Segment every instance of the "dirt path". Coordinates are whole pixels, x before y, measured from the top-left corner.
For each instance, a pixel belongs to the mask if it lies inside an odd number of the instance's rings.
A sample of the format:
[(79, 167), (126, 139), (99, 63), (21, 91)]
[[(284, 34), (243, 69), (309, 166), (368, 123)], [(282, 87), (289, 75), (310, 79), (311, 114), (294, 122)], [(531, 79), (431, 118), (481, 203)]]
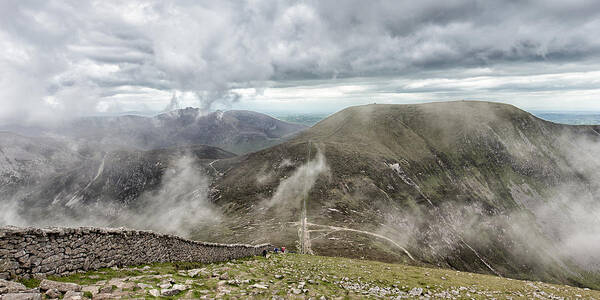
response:
[[(301, 254), (313, 254), (311, 247), (311, 242), (310, 235), (307, 224), (308, 224), (307, 207), (307, 203), (309, 195), (309, 190), (308, 186), (305, 187), (306, 193), (303, 197), (303, 203), (301, 217), (301, 225), (299, 228), (299, 232), (301, 244)], [(311, 151), (311, 143), (310, 139), (307, 143), (307, 157), (306, 162), (307, 168), (310, 161)], [(309, 185), (308, 182), (305, 182), (305, 185)], [(308, 172), (308, 167), (305, 171)]]
[(94, 178), (82, 189), (74, 193), (70, 200), (66, 203), (66, 206), (70, 207), (78, 203), (80, 199), (79, 195), (83, 192), (87, 190), (93, 183), (95, 181), (102, 175), (104, 168), (106, 156), (105, 154), (99, 166), (96, 174)]
[[(411, 260), (415, 260), (411, 254), (403, 247), (396, 242), (389, 238), (379, 234), (367, 231), (354, 229), (350, 228), (333, 226), (328, 225), (324, 225), (307, 222), (305, 224), (301, 224), (307, 227), (310, 226), (321, 227), (330, 229), (332, 232), (339, 231), (347, 231), (360, 233), (370, 235), (387, 241), (391, 243), (395, 246), (401, 249)], [(307, 230), (307, 232), (314, 231), (323, 231), (321, 230)]]
[(219, 173), (216, 169), (217, 168), (214, 168), (213, 164), (219, 160), (220, 159), (216, 159), (214, 160), (208, 164), (213, 170), (218, 177)]

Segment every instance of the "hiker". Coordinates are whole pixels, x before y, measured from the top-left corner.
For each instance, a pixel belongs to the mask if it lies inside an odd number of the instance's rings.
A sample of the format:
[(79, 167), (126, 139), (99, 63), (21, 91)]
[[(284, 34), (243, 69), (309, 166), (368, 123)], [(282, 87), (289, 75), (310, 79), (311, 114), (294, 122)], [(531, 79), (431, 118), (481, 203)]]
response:
[(274, 251), (276, 254), (279, 252), (279, 248), (275, 248)]
[(285, 253), (286, 249), (285, 247), (281, 247), (281, 252), (284, 253)]
[(262, 256), (266, 258), (268, 253), (268, 252), (265, 248), (262, 252)]

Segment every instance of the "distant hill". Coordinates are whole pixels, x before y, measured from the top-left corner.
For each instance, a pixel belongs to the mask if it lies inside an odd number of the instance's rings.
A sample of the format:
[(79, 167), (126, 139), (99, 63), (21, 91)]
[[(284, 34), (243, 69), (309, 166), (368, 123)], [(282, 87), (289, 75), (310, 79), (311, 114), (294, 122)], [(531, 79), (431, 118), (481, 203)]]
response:
[(87, 154), (84, 149), (72, 149), (69, 144), (56, 140), (48, 138), (32, 138), (9, 132), (0, 132), (0, 194), (5, 195), (13, 193), (23, 186), (35, 184), (52, 174), (55, 174), (75, 167), (85, 161)]
[[(306, 127), (281, 121), (263, 114), (247, 111), (218, 111), (204, 115), (199, 109), (187, 108), (166, 113), (153, 117), (131, 116), (82, 118), (51, 128), (15, 127), (14, 129), (25, 134), (0, 132), (0, 224), (35, 225), (63, 225), (132, 226), (138, 228), (149, 228), (183, 234), (200, 223), (218, 219), (218, 212), (211, 211), (211, 205), (207, 201), (208, 171), (212, 161), (262, 149), (288, 140)], [(170, 229), (165, 225), (168, 221), (175, 225)], [(203, 212), (193, 212), (200, 208)]]
[(537, 116), (545, 120), (551, 121), (557, 123), (575, 125), (600, 125), (600, 113), (595, 112), (589, 113), (591, 112), (532, 112)]
[[(164, 223), (159, 222), (160, 214), (166, 214), (173, 208), (184, 210), (177, 217), (185, 215), (190, 208), (199, 208), (206, 203), (207, 178), (205, 168), (210, 168), (210, 161), (234, 157), (233, 153), (212, 146), (200, 145), (183, 146), (142, 151), (129, 149), (114, 150), (110, 147), (104, 148), (95, 143), (86, 143), (40, 137), (28, 137), (0, 131), (0, 224), (45, 226), (50, 225), (96, 225), (101, 226), (124, 225), (155, 229), (154, 224), (164, 229)], [(169, 220), (173, 224), (177, 224), (177, 220)], [(196, 215), (202, 214), (190, 211)]]
[(281, 120), (292, 123), (305, 125), (310, 127), (329, 116), (331, 113), (277, 113), (272, 115)]
[(41, 129), (22, 127), (8, 128), (13, 131), (29, 135), (65, 136), (76, 140), (97, 143), (117, 149), (124, 148), (146, 150), (169, 147), (201, 144), (217, 147), (238, 154), (256, 151), (282, 142), (308, 127), (303, 125), (288, 123), (257, 112), (236, 110), (226, 111), (218, 111), (206, 114), (196, 108), (186, 108), (165, 113), (152, 117), (137, 116), (131, 115), (111, 117), (92, 117), (80, 118), (50, 129), (46, 128)]
[(462, 101), (413, 105), (369, 105), (347, 108), (327, 118), (288, 142), (254, 153), (213, 163), (217, 172), (212, 197), (217, 204), (223, 207), (229, 222), (221, 232), (214, 232), (214, 239), (251, 242), (268, 241), (293, 247), (298, 244), (303, 192), (309, 190), (307, 205), (311, 249), (318, 254), (415, 263), (514, 277), (591, 286), (597, 286), (598, 256), (596, 240), (598, 219), (598, 200), (599, 135), (596, 127), (560, 125), (542, 120), (513, 106), (495, 103)]

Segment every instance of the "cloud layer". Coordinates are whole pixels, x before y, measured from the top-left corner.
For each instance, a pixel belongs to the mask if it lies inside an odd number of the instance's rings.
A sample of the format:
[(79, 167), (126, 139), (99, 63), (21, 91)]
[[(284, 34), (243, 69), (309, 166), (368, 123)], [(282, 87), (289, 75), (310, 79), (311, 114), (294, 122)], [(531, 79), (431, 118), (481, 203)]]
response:
[[(390, 95), (397, 100), (407, 93), (415, 100), (422, 98), (478, 97), (488, 90), (500, 98), (513, 95), (511, 91), (537, 93), (560, 91), (566, 94), (581, 90), (582, 95), (571, 95), (570, 99), (592, 101), (598, 96), (593, 74), (599, 65), (600, 42), (595, 37), (600, 30), (600, 3), (591, 0), (559, 1), (480, 1), (468, 0), (434, 1), (290, 1), (75, 1), (9, 1), (0, 2), (0, 122), (51, 120), (73, 115), (130, 110), (157, 110), (171, 103), (209, 107), (216, 102), (230, 104), (240, 100), (265, 97), (272, 88), (327, 84), (346, 84), (354, 78), (362, 78), (377, 95)], [(527, 75), (536, 75), (532, 82)]]

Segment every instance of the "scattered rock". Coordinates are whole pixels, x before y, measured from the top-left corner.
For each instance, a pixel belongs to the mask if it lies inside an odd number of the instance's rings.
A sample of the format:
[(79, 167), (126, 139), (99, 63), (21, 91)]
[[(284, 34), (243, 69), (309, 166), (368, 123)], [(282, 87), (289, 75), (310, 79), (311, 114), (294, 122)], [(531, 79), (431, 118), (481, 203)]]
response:
[(50, 289), (46, 291), (45, 294), (47, 298), (54, 299), (58, 298), (62, 295), (61, 294), (57, 289)]
[(81, 291), (85, 293), (85, 292), (89, 292), (93, 295), (98, 294), (99, 292), (99, 287), (97, 286), (83, 286)]
[(99, 293), (112, 293), (112, 286), (103, 286), (103, 287), (99, 289)]
[(423, 289), (421, 288), (414, 288), (409, 291), (409, 295), (414, 296), (419, 296), (423, 294)]
[(145, 283), (137, 283), (137, 287), (142, 288), (140, 289), (145, 289), (150, 288), (153, 286)]
[(167, 289), (171, 288), (172, 285), (169, 283), (163, 283), (165, 284), (161, 284), (158, 286), (162, 289)]
[(149, 294), (155, 297), (159, 297), (160, 295), (160, 293), (158, 289), (151, 289), (150, 291), (149, 289)]
[(178, 290), (180, 291), (184, 291), (190, 288), (189, 287), (189, 286), (181, 284), (177, 284), (173, 285), (172, 289)]
[(161, 289), (160, 295), (168, 297), (169, 296), (173, 296), (177, 294), (182, 291), (175, 289)]
[(123, 289), (131, 289), (137, 285), (133, 282), (116, 282), (118, 283), (114, 284), (117, 288), (122, 290)]
[(281, 279), (285, 276), (279, 274), (275, 274), (277, 275), (273, 276), (277, 279)]
[(269, 288), (268, 287), (267, 285), (259, 284), (254, 284), (248, 287), (252, 288), (265, 289)]
[(239, 286), (240, 285), (240, 281), (236, 279), (232, 280), (228, 280), (227, 283), (229, 285), (235, 286)]
[(78, 292), (70, 290), (66, 292), (63, 298), (63, 300), (81, 300), (84, 298), (82, 292)]

